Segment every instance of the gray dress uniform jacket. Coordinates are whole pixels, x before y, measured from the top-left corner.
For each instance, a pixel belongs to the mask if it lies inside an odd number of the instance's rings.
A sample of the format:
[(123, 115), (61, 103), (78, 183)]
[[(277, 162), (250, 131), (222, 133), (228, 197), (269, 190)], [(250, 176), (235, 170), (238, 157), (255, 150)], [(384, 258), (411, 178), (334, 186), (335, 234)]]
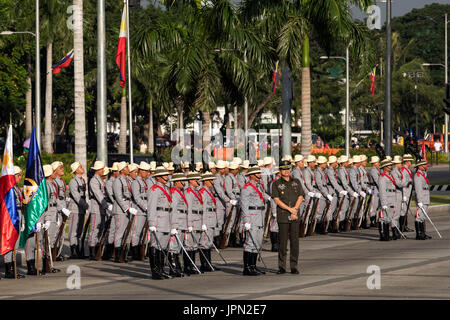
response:
[(225, 178), (225, 192), (229, 199), (234, 200), (239, 200), (240, 194), (240, 190), (239, 185), (237, 179), (237, 177), (232, 174), (228, 174)]
[(368, 174), (365, 168), (366, 167), (361, 166), (358, 168), (360, 173), (360, 177), (361, 189), (367, 194), (369, 189), (370, 189), (369, 179)]
[(226, 194), (225, 189), (225, 176), (218, 173), (216, 174), (216, 178), (214, 181), (214, 195), (218, 201), (217, 200), (218, 219), (220, 228), (222, 228), (225, 220), (226, 210), (226, 206), (230, 199)]
[(67, 208), (68, 205), (67, 200), (68, 190), (67, 186), (63, 180), (59, 177), (58, 177), (54, 179), (55, 184), (56, 182), (58, 198), (57, 199), (57, 208), (58, 212), (61, 212), (62, 208)]
[(403, 189), (404, 183), (403, 175), (400, 170), (401, 169), (395, 168), (393, 168), (392, 172), (391, 170), (391, 175), (394, 179), (396, 186), (396, 193), (395, 206), (394, 215), (393, 219), (398, 222), (402, 209)]
[(106, 210), (108, 206), (106, 191), (106, 183), (98, 175), (94, 175), (91, 179), (89, 183), (90, 205), (90, 212), (94, 214), (99, 214), (104, 215), (106, 214)]
[(380, 202), (379, 201), (379, 179), (381, 174), (379, 169), (372, 167), (369, 172), (369, 183), (372, 188), (373, 191), (372, 198), (370, 206), (370, 217), (374, 217), (376, 214), (379, 207)]
[(413, 182), (413, 174), (411, 170), (407, 167), (403, 166), (401, 170), (401, 172), (403, 175), (403, 197), (406, 197), (406, 205), (403, 205), (402, 208), (401, 216), (407, 215), (406, 214), (408, 201), (410, 198), (412, 190)]
[(309, 192), (317, 193), (318, 191), (315, 179), (315, 175), (313, 170), (312, 170), (308, 167), (306, 167), (303, 172), (304, 178), (304, 183), (306, 188), (305, 190), (305, 194), (307, 194)]
[(379, 183), (379, 187), (380, 203), (382, 207), (387, 207), (387, 209), (382, 209), (380, 216), (380, 221), (387, 223), (391, 222), (394, 214), (396, 197), (396, 192), (395, 181), (393, 177), (388, 173), (384, 173), (380, 175)]
[(244, 251), (251, 252), (257, 252), (260, 247), (261, 247), (263, 238), (264, 230), (264, 224), (265, 210), (264, 201), (255, 189), (256, 188), (262, 193), (263, 191), (260, 185), (250, 181), (243, 187), (242, 194), (242, 214), (243, 224), (250, 223), (251, 227), (249, 231), (246, 231), (251, 233), (252, 239), (248, 236), (245, 241), (244, 246)]
[(137, 211), (137, 215), (142, 216), (147, 216), (147, 203), (148, 185), (145, 180), (140, 177), (137, 177), (137, 178), (133, 180), (131, 184), (132, 196), (132, 207), (136, 209)]
[[(170, 215), (172, 198), (171, 195), (171, 190), (164, 184), (157, 182), (150, 189), (149, 187), (147, 209), (147, 215), (149, 227), (156, 226), (156, 234), (163, 250), (166, 248), (169, 240), (169, 235), (171, 227)], [(151, 242), (150, 240), (151, 246), (160, 249), (152, 232)]]
[(206, 235), (204, 231), (201, 236), (200, 245), (202, 249), (208, 249), (212, 247), (212, 241), (215, 234), (215, 230), (218, 228), (217, 213), (217, 201), (214, 196), (212, 190), (205, 186), (204, 186), (199, 190), (199, 194), (201, 195), (203, 203), (203, 217), (202, 224), (207, 226)]
[(193, 232), (191, 232), (186, 243), (189, 250), (193, 250), (197, 249), (197, 243), (192, 239), (193, 235), (198, 243), (201, 237), (202, 226), (203, 218), (203, 204), (202, 197), (198, 191), (198, 190), (190, 186), (186, 188), (186, 199), (188, 203), (188, 226), (193, 227)]
[(292, 177), (297, 179), (299, 180), (302, 187), (302, 191), (303, 189), (305, 193), (304, 202), (303, 200), (301, 204), (299, 210), (299, 218), (303, 220), (304, 213), (306, 206), (309, 201), (310, 197), (307, 193), (307, 189), (305, 185), (304, 169), (300, 169), (299, 167), (295, 167), (292, 171)]
[(109, 203), (114, 204), (114, 201), (113, 184), (116, 179), (117, 178), (115, 178), (111, 176), (106, 182), (106, 187), (108, 198), (109, 199), (108, 202), (111, 202)]
[[(425, 211), (427, 211), (430, 203), (430, 197), (429, 182), (427, 178), (426, 172), (418, 170), (414, 177), (414, 185), (416, 197), (416, 203), (422, 203)], [(417, 206), (416, 221), (420, 222), (424, 222), (426, 218), (421, 209)]]
[[(170, 189), (172, 198), (171, 207), (170, 219), (171, 225), (171, 229), (177, 229), (180, 235), (179, 236), (180, 240), (185, 244), (188, 236), (187, 232), (188, 228), (188, 206), (186, 198), (184, 189), (179, 189), (175, 187)], [(181, 252), (181, 247), (176, 240), (172, 237), (171, 245), (169, 245), (170, 252), (177, 254)]]
[(113, 192), (115, 200), (113, 207), (113, 215), (126, 214), (128, 210), (131, 206), (131, 185), (126, 176), (120, 175), (113, 183)]
[(237, 177), (237, 181), (240, 189), (242, 189), (244, 185), (248, 182), (248, 178), (241, 172), (239, 173), (238, 173), (236, 177)]

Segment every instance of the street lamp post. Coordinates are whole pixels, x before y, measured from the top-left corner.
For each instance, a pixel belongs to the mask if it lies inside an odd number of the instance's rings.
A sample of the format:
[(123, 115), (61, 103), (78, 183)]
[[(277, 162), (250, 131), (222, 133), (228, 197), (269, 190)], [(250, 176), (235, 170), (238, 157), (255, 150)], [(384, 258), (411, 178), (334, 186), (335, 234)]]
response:
[(384, 128), (385, 152), (387, 156), (392, 156), (392, 114), (391, 101), (392, 79), (391, 59), (392, 43), (391, 16), (391, 0), (386, 0), (387, 5), (386, 6), (386, 76), (385, 83), (386, 81), (385, 90), (385, 107)]
[(349, 107), (350, 103), (349, 84), (350, 81), (349, 76), (349, 49), (347, 45), (346, 52), (346, 57), (334, 56), (321, 56), (320, 59), (341, 59), (345, 61), (346, 63), (346, 102), (345, 123), (345, 150), (347, 158), (350, 155), (349, 150), (350, 145), (349, 120)]

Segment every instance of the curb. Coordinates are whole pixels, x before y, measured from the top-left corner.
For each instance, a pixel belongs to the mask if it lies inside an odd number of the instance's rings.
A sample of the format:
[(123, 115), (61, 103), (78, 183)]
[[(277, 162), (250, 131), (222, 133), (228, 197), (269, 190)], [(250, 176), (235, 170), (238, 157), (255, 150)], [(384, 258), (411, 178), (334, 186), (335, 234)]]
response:
[(441, 205), (437, 205), (429, 207), (429, 213), (437, 213), (446, 212), (450, 212), (450, 204), (445, 204)]

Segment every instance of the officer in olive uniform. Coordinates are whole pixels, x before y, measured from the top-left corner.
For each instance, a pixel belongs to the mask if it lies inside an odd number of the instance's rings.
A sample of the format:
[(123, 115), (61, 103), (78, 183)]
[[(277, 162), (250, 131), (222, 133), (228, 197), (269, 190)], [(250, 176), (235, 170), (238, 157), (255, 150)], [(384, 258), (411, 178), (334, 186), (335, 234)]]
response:
[(427, 212), (430, 202), (430, 198), (429, 181), (426, 174), (427, 168), (427, 161), (422, 160), (417, 163), (415, 167), (418, 169), (414, 177), (414, 187), (416, 195), (416, 199), (417, 207), (415, 222), (416, 232), (416, 239), (419, 240), (431, 239), (432, 237), (426, 234), (426, 230), (425, 221), (426, 217), (423, 211)]
[(299, 220), (298, 216), (300, 206), (303, 200), (304, 194), (300, 181), (290, 176), (291, 161), (281, 161), (279, 166), (281, 177), (273, 183), (272, 190), (272, 197), (277, 205), (277, 217), (279, 228), (279, 239), (280, 237), (278, 260), (279, 269), (278, 274), (282, 274), (286, 272), (286, 263), (287, 241), (290, 240), (290, 266), (292, 274), (299, 274), (297, 269), (299, 249)]
[[(392, 168), (392, 162), (388, 159), (386, 159), (381, 162), (380, 167), (383, 171), (379, 179), (379, 191), (381, 207), (380, 218), (379, 233), (380, 231), (380, 241), (390, 241), (389, 232), (389, 225), (391, 224), (395, 209), (396, 193), (395, 182), (394, 178), (391, 174)], [(397, 240), (397, 232), (394, 225), (392, 225), (393, 240)]]

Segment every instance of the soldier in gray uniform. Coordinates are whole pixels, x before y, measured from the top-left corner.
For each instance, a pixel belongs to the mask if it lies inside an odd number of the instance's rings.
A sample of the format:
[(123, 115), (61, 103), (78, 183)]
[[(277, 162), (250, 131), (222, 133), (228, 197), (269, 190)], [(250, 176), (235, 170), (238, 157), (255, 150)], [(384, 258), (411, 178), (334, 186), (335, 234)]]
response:
[[(334, 156), (330, 156), (328, 160), (328, 168), (325, 170), (328, 178), (328, 188), (330, 191), (330, 193), (333, 197), (333, 202), (332, 207), (330, 211), (334, 216), (330, 216), (329, 221), (331, 222), (335, 217), (339, 223), (343, 206), (341, 206), (340, 212), (336, 212), (339, 208), (340, 201), (345, 201), (343, 198), (347, 195), (347, 191), (344, 190), (342, 186), (338, 182), (339, 178), (338, 177), (338, 172), (337, 167), (338, 169), (337, 158)], [(330, 227), (330, 231), (338, 232), (338, 230), (333, 230)]]
[(356, 216), (360, 212), (356, 212), (358, 208), (359, 202), (364, 200), (364, 198), (366, 195), (361, 186), (361, 173), (359, 168), (361, 164), (361, 160), (360, 156), (354, 156), (353, 159), (353, 165), (349, 170), (350, 185), (354, 191), (356, 193), (360, 196), (356, 197), (351, 197), (351, 202), (355, 198), (354, 206), (353, 207), (352, 212), (349, 212), (350, 216), (353, 220), (352, 224), (356, 223)]
[(236, 219), (238, 210), (240, 210), (239, 206), (240, 190), (241, 186), (239, 184), (237, 178), (239, 164), (235, 163), (231, 163), (229, 166), (230, 173), (225, 177), (225, 190), (226, 194), (230, 200), (230, 202), (227, 206), (227, 219), (229, 214), (232, 214), (231, 219), (228, 225), (228, 229), (223, 231), (224, 234), (229, 235), (227, 243), (225, 243), (225, 247), (229, 244), (233, 247), (237, 247), (237, 239), (235, 234), (231, 234), (234, 229), (235, 224), (241, 222)]
[[(203, 205), (202, 198), (200, 194), (198, 189), (199, 185), (199, 181), (201, 177), (198, 173), (192, 172), (187, 174), (186, 178), (189, 182), (189, 186), (185, 189), (186, 191), (186, 198), (188, 205), (188, 229), (189, 227), (188, 237), (186, 243), (186, 249), (192, 261), (195, 263), (195, 255), (198, 248), (197, 243), (200, 243), (201, 235), (202, 231), (203, 209)], [(186, 256), (184, 260), (185, 265), (189, 265), (189, 261)], [(201, 259), (203, 259), (202, 255), (200, 255)], [(189, 270), (185, 270), (185, 272), (189, 272)]]
[[(15, 247), (17, 249), (19, 244), (20, 238), (20, 234), (24, 229), (25, 223), (24, 225), (24, 220), (22, 211), (23, 195), (21, 188), (19, 186), (21, 179), (21, 174), (22, 170), (18, 166), (14, 166), (15, 184), (13, 188), (14, 192), (17, 212), (19, 219), (18, 224), (19, 230), (19, 236), (16, 242)], [(15, 266), (13, 261), (13, 257), (14, 249), (4, 254), (5, 278), (14, 279), (16, 270), (15, 271)], [(17, 279), (26, 277), (18, 272), (17, 272)], [(29, 263), (27, 259), (27, 266)]]
[(170, 214), (171, 208), (171, 191), (167, 186), (168, 177), (169, 173), (164, 167), (160, 166), (155, 169), (154, 177), (156, 183), (149, 189), (147, 199), (147, 216), (150, 234), (150, 245), (149, 260), (153, 279), (157, 280), (169, 278), (169, 275), (164, 271), (165, 259), (164, 253), (162, 250), (166, 251), (169, 243), (170, 235), (174, 235), (178, 234), (177, 229), (171, 228)]
[[(277, 219), (277, 206), (275, 202), (271, 197), (270, 199), (270, 203), (271, 217), (269, 222), (269, 226), (271, 245), (271, 252), (278, 252), (279, 246), (279, 229)], [(275, 181), (281, 177), (281, 175), (279, 170), (277, 167), (273, 169), (274, 176), (275, 175), (274, 179), (270, 182), (269, 187), (270, 194), (272, 194), (272, 186)]]
[(242, 170), (237, 175), (237, 180), (240, 187), (241, 190), (248, 181), (248, 179), (245, 174), (249, 167), (249, 162), (248, 160), (244, 160), (240, 167)]
[(90, 208), (86, 200), (86, 182), (82, 176), (85, 172), (84, 169), (78, 161), (71, 164), (72, 173), (76, 175), (69, 181), (69, 195), (71, 199), (69, 203), (69, 210), (73, 213), (70, 215), (69, 228), (69, 241), (71, 252), (70, 258), (74, 259), (78, 258), (83, 259), (85, 254), (81, 252), (81, 237), (82, 235), (86, 211)]
[[(295, 155), (294, 160), (295, 167), (292, 171), (292, 177), (297, 179), (301, 182), (302, 189), (306, 191), (307, 189), (305, 185), (304, 171), (305, 167), (305, 160), (303, 156), (301, 155)], [(310, 197), (309, 195), (306, 195), (305, 199), (306, 200), (301, 203), (299, 215), (299, 219), (302, 220), (305, 212), (306, 205), (309, 201)]]
[(330, 221), (331, 217), (330, 213), (336, 205), (337, 198), (332, 196), (333, 191), (329, 186), (328, 178), (325, 170), (327, 166), (327, 158), (323, 156), (319, 156), (317, 160), (318, 167), (315, 171), (315, 179), (317, 187), (322, 196), (319, 199), (318, 212), (316, 218), (319, 224), (317, 226), (318, 232), (322, 234), (326, 234), (328, 226), (323, 224), (324, 220)]
[[(392, 161), (393, 165), (393, 169), (390, 175), (394, 178), (395, 184), (396, 193), (394, 213), (392, 220), (392, 225), (398, 227), (399, 227), (399, 220), (401, 213), (402, 202), (403, 196), (403, 190), (404, 182), (403, 175), (401, 172), (402, 160), (401, 156), (396, 155)], [(401, 239), (401, 237), (396, 227), (395, 229), (393, 238)]]
[(401, 168), (401, 172), (403, 176), (403, 196), (401, 210), (400, 219), (399, 217), (400, 230), (403, 232), (410, 232), (414, 230), (408, 228), (407, 223), (407, 214), (408, 202), (410, 202), (411, 195), (412, 191), (413, 181), (413, 174), (411, 170), (411, 167), (413, 159), (410, 154), (405, 154), (403, 157), (403, 167)]
[(426, 234), (426, 230), (425, 221), (426, 217), (423, 210), (428, 214), (427, 210), (430, 203), (430, 198), (429, 181), (427, 178), (427, 161), (421, 160), (414, 166), (418, 169), (414, 177), (414, 186), (416, 197), (417, 208), (415, 220), (416, 236), (416, 240), (422, 240), (431, 239), (432, 237)]
[[(189, 235), (188, 226), (188, 204), (185, 195), (184, 187), (185, 187), (186, 176), (182, 173), (174, 173), (171, 178), (171, 182), (175, 186), (171, 188), (171, 196), (172, 198), (170, 220), (172, 229), (176, 229), (183, 246), (186, 247), (186, 243)], [(182, 249), (172, 234), (169, 244), (168, 262), (172, 265), (173, 269), (171, 267), (169, 275), (177, 277), (184, 276), (179, 258), (179, 255)], [(189, 275), (193, 273), (191, 265), (189, 261), (185, 262), (184, 268), (189, 271), (186, 273)]]
[[(349, 173), (346, 168), (348, 164), (349, 160), (347, 156), (341, 155), (338, 161), (340, 165), (338, 172), (338, 181), (341, 186), (346, 193), (341, 193), (345, 198), (344, 202), (342, 206), (340, 219), (339, 230), (342, 231), (344, 227), (344, 221), (346, 216), (351, 214), (350, 209), (351, 201), (356, 198), (357, 199), (359, 195), (352, 188), (350, 184), (350, 178)], [(356, 207), (356, 199), (354, 205)]]
[[(360, 155), (361, 160), (361, 164), (359, 168), (360, 174), (361, 184), (361, 188), (365, 195), (362, 199), (363, 203), (361, 209), (361, 218), (364, 219), (363, 214), (364, 214), (365, 206), (367, 206), (366, 199), (368, 194), (371, 194), (372, 190), (369, 181), (369, 177), (366, 169), (367, 161), (367, 156), (363, 154), (364, 155)], [(367, 221), (362, 219), (361, 223), (361, 227), (365, 229), (367, 229)]]
[(136, 214), (137, 210), (131, 207), (131, 184), (127, 176), (129, 172), (128, 165), (124, 162), (120, 162), (118, 166), (118, 171), (120, 172), (120, 176), (113, 182), (113, 190), (115, 201), (113, 207), (113, 219), (111, 223), (114, 224), (114, 234), (109, 233), (111, 238), (112, 236), (114, 240), (115, 262), (119, 262), (122, 240), (125, 230), (132, 215)]
[(259, 182), (261, 178), (261, 170), (256, 166), (249, 169), (247, 176), (249, 177), (249, 181), (244, 186), (242, 190), (242, 197), (241, 201), (242, 207), (242, 217), (246, 234), (244, 246), (243, 257), (244, 266), (243, 275), (255, 276), (264, 273), (255, 267), (259, 248), (261, 249), (264, 232), (265, 202), (263, 195), (263, 190)]
[(131, 251), (133, 260), (138, 260), (140, 259), (139, 255), (140, 251), (142, 237), (146, 237), (146, 234), (143, 234), (144, 228), (145, 223), (147, 219), (147, 205), (148, 201), (147, 196), (149, 188), (146, 181), (150, 173), (150, 165), (145, 162), (141, 162), (139, 166), (139, 170), (137, 178), (133, 180), (131, 184), (132, 194), (132, 207), (136, 209), (137, 211), (131, 231)]
[[(107, 196), (108, 208), (107, 214), (111, 214), (113, 206), (115, 199), (114, 201), (113, 185), (114, 181), (120, 174), (118, 170), (118, 162), (114, 162), (110, 170), (111, 173), (108, 179), (105, 180), (106, 186), (106, 192)], [(115, 233), (115, 225), (111, 222), (107, 231), (106, 238), (106, 243), (105, 248), (103, 252), (102, 260), (111, 260), (114, 249), (114, 239), (112, 235)]]
[(111, 209), (110, 204), (108, 204), (107, 198), (106, 184), (102, 178), (104, 172), (105, 164), (101, 161), (96, 161), (91, 169), (95, 171), (94, 176), (90, 179), (89, 183), (90, 205), (90, 211), (91, 217), (90, 221), (91, 225), (91, 229), (89, 237), (89, 260), (96, 260), (96, 253), (99, 248), (99, 238), (103, 231), (105, 225), (107, 213), (107, 209)]
[(216, 166), (217, 171), (216, 178), (214, 181), (214, 195), (218, 201), (217, 206), (217, 213), (219, 225), (219, 229), (215, 231), (215, 237), (214, 241), (216, 241), (216, 246), (219, 246), (221, 240), (222, 234), (222, 230), (224, 223), (226, 212), (227, 204), (230, 204), (230, 198), (226, 195), (225, 188), (225, 172), (226, 164), (223, 160), (219, 160)]
[(215, 231), (218, 227), (217, 212), (217, 201), (213, 194), (213, 185), (215, 177), (212, 173), (206, 172), (200, 177), (203, 183), (203, 187), (199, 190), (199, 194), (201, 195), (203, 203), (203, 208), (202, 231), (200, 242), (200, 248), (214, 269), (212, 270), (206, 262), (204, 258), (201, 258), (201, 271), (208, 271), (220, 270), (217, 266), (212, 265), (211, 254), (211, 248), (213, 245), (212, 240), (214, 236)]
[(371, 156), (371, 162), (372, 166), (369, 172), (369, 184), (371, 187), (372, 196), (370, 206), (369, 212), (370, 220), (370, 227), (376, 227), (376, 223), (377, 213), (379, 209), (380, 205), (379, 194), (379, 180), (381, 173), (380, 168), (380, 160), (378, 156)]
[(312, 210), (314, 201), (319, 201), (321, 195), (319, 191), (318, 193), (317, 186), (315, 180), (315, 176), (314, 172), (315, 168), (316, 160), (315, 156), (311, 155), (306, 158), (307, 165), (303, 171), (304, 183), (306, 189), (304, 189), (306, 206), (311, 201), (309, 212), (305, 212), (303, 216), (304, 220), (308, 214), (315, 214), (310, 210)]
[[(380, 217), (380, 223), (379, 227), (380, 237), (380, 241), (390, 241), (389, 232), (389, 225), (392, 221), (394, 213), (395, 207), (396, 195), (395, 180), (391, 174), (392, 168), (392, 163), (389, 159), (384, 159), (381, 163), (379, 168), (384, 170), (379, 179), (379, 192), (381, 208)], [(396, 232), (394, 231), (395, 227), (392, 227), (393, 233), (393, 239), (396, 240)]]

